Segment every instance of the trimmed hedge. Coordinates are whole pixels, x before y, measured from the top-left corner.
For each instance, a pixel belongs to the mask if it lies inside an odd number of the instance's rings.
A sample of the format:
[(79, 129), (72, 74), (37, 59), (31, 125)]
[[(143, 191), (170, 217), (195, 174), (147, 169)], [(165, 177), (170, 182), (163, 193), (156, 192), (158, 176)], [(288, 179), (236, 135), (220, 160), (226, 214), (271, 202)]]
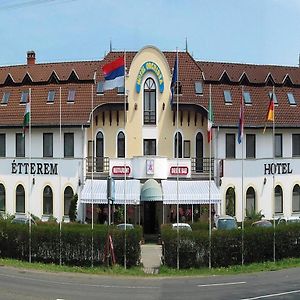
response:
[[(194, 268), (207, 267), (209, 263), (209, 235), (208, 230), (194, 230), (190, 232), (183, 230), (179, 232), (179, 256), (180, 268)], [(239, 265), (242, 261), (242, 229), (229, 231), (212, 231), (211, 244), (211, 261), (212, 267), (224, 267), (232, 265)], [(244, 229), (244, 263), (248, 264), (258, 262), (273, 261), (274, 232), (273, 228), (256, 228), (250, 227)], [(300, 224), (277, 226), (275, 233), (275, 241), (276, 259), (279, 260), (285, 258), (296, 258), (300, 257)], [(163, 243), (163, 254), (164, 262), (167, 266), (175, 268), (177, 265), (177, 231), (172, 230), (169, 226), (162, 226), (161, 231), (161, 235)]]
[[(112, 236), (114, 251), (117, 264), (124, 264), (125, 231), (120, 230), (113, 227), (110, 228), (105, 225), (95, 225), (92, 232), (91, 225), (73, 224), (63, 224), (60, 232), (59, 226), (56, 222), (51, 224), (45, 223), (40, 223), (36, 226), (31, 226), (31, 260), (37, 262), (50, 263), (83, 266), (90, 266), (93, 259), (93, 265), (107, 265), (107, 252), (105, 248), (108, 234)], [(12, 224), (2, 221), (0, 224), (0, 257), (5, 258), (10, 258), (22, 260), (29, 260), (29, 233), (28, 226), (20, 224)], [(134, 229), (126, 231), (126, 261), (128, 267), (135, 266), (140, 263), (140, 243), (142, 236), (142, 230), (140, 226)]]

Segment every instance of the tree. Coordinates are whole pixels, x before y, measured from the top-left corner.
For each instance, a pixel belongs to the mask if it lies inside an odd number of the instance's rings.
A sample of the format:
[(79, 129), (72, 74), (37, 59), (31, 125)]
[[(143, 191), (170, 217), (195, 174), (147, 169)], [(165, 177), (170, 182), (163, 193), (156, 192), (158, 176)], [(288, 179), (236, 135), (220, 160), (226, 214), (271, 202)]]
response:
[(79, 195), (75, 194), (72, 199), (70, 204), (69, 213), (69, 217), (71, 222), (75, 222), (77, 217), (77, 208), (78, 196)]

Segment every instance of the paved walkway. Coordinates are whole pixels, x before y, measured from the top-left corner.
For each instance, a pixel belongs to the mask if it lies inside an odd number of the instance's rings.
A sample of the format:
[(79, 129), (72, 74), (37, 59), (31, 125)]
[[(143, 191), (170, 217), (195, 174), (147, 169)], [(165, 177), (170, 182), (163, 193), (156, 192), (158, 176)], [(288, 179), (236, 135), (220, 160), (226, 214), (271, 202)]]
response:
[(161, 264), (162, 247), (161, 245), (149, 244), (144, 244), (142, 245), (141, 246), (141, 257), (144, 270), (145, 273), (152, 274), (156, 274), (159, 272), (159, 268)]

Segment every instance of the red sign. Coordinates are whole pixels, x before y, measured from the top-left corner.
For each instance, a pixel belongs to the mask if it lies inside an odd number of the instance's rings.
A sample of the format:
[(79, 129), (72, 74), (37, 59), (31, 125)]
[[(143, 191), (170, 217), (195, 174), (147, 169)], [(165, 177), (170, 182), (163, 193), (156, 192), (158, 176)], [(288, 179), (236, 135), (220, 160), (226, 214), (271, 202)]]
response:
[[(113, 166), (112, 169), (112, 173), (115, 175), (124, 175), (125, 173), (125, 166)], [(131, 169), (130, 166), (126, 166), (126, 175), (129, 175), (131, 173)]]
[(187, 175), (188, 173), (188, 167), (184, 166), (172, 166), (170, 169), (170, 174), (173, 175)]

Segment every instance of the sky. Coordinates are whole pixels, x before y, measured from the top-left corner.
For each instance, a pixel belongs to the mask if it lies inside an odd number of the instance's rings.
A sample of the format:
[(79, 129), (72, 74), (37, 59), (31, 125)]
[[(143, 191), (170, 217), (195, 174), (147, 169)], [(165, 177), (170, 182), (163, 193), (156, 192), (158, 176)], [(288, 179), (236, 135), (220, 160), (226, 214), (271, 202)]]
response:
[(102, 59), (109, 50), (111, 41), (113, 50), (138, 51), (145, 46), (153, 45), (164, 51), (184, 51), (187, 43), (189, 51), (195, 59), (203, 61), (234, 62), (271, 65), (285, 65), (298, 66), (300, 49), (300, 0), (150, 0), (0, 0), (0, 66), (22, 64), (26, 64), (26, 51), (35, 50), (37, 63), (68, 61), (85, 61)]

